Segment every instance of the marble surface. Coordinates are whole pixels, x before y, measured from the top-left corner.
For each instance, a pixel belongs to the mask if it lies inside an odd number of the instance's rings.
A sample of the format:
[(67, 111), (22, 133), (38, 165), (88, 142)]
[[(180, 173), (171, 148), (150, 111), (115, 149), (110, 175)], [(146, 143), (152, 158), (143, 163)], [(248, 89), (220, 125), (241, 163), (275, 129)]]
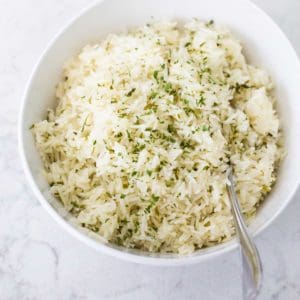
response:
[[(1, 39), (0, 56), (0, 232), (0, 300), (31, 299), (93, 300), (104, 299), (203, 299), (208, 300), (213, 299), (232, 300), (241, 299), (241, 284), (238, 253), (234, 252), (195, 266), (172, 268), (150, 267), (123, 262), (100, 254), (82, 244), (60, 228), (41, 207), (26, 183), (20, 164), (17, 146), (17, 120), (21, 97), (25, 83), (39, 55), (48, 42), (66, 21), (89, 3), (89, 0), (22, 0), (0, 0), (0, 35)], [(289, 206), (271, 226), (256, 239), (264, 263), (265, 277), (263, 289), (259, 299), (300, 299), (300, 191)], [(300, 0), (256, 0), (255, 2), (269, 13), (279, 24), (286, 33), (300, 55)]]

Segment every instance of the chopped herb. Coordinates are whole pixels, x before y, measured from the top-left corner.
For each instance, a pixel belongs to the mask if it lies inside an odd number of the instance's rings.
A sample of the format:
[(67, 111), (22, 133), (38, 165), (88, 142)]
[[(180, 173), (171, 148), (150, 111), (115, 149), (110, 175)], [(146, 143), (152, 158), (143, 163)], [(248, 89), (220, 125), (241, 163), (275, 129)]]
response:
[(114, 80), (112, 78), (112, 81), (110, 87), (111, 91), (113, 88)]
[(123, 199), (127, 196), (125, 194), (121, 194), (120, 197), (122, 199)]
[(189, 47), (191, 44), (191, 42), (187, 42), (184, 46), (185, 47)]
[(132, 88), (126, 95), (128, 97), (129, 97), (135, 92), (136, 88)]
[(206, 26), (212, 26), (214, 24), (214, 20), (210, 20), (210, 21), (206, 23)]
[(147, 145), (143, 144), (136, 143), (136, 144), (133, 149), (133, 154), (137, 154), (143, 150), (146, 146)]
[(98, 232), (99, 230), (99, 228), (95, 226), (92, 227), (91, 225), (90, 228), (93, 232)]
[(96, 145), (97, 141), (95, 139), (93, 142), (93, 145)]
[(172, 124), (168, 124), (167, 129), (169, 133), (175, 133), (175, 129)]
[(225, 78), (229, 78), (230, 76), (230, 74), (225, 71), (223, 71), (223, 73), (225, 77)]
[(158, 92), (152, 91), (149, 96), (150, 99), (154, 99), (158, 94)]
[(126, 113), (123, 113), (119, 114), (120, 119), (121, 118), (124, 118), (126, 115)]
[(204, 223), (204, 227), (209, 227), (211, 224), (209, 220)]
[(158, 77), (158, 72), (156, 69), (153, 74), (153, 76), (157, 83), (159, 82)]
[(85, 128), (87, 121), (88, 117), (88, 115), (85, 119), (81, 129), (81, 132), (83, 132)]
[(35, 127), (35, 124), (32, 124), (29, 129), (31, 130), (32, 129)]
[(175, 177), (175, 179), (178, 180), (179, 178), (179, 170), (180, 169), (176, 168), (173, 170)]
[(159, 173), (162, 169), (162, 166), (160, 165), (155, 168), (155, 172)]
[(235, 90), (235, 92), (240, 93), (241, 88), (242, 89), (246, 89), (250, 88), (250, 86), (246, 84), (238, 84), (238, 83), (233, 87)]
[(194, 146), (192, 145), (190, 140), (182, 140), (180, 144), (180, 147), (183, 149), (187, 148), (192, 149), (194, 149)]
[(186, 99), (182, 99), (182, 100), (187, 106), (189, 103), (190, 102)]
[(149, 176), (153, 175), (152, 174), (152, 171), (150, 170), (148, 170), (146, 171)]
[(199, 105), (204, 105), (205, 103), (205, 99), (203, 95), (202, 96), (201, 94), (200, 99), (196, 100), (196, 104)]
[(123, 188), (127, 189), (129, 185), (128, 182), (123, 182), (123, 186), (122, 184)]
[(195, 111), (189, 107), (185, 107), (183, 108), (186, 114), (189, 115), (190, 115), (190, 113), (196, 114), (195, 113)]
[(127, 129), (126, 131), (128, 139), (130, 142), (134, 140), (133, 139), (132, 140), (131, 135)]
[(148, 213), (150, 213), (151, 210), (159, 200), (160, 199), (159, 196), (157, 196), (153, 194), (151, 196), (150, 204), (145, 208), (145, 212)]
[(115, 137), (118, 138), (123, 136), (122, 132), (120, 132), (116, 134)]
[(71, 200), (71, 205), (77, 208), (80, 206), (76, 203), (77, 202), (72, 201)]
[(168, 93), (172, 92), (172, 84), (168, 82), (167, 82), (164, 87), (164, 90)]
[(202, 126), (202, 131), (208, 131), (209, 130), (209, 126), (205, 125)]

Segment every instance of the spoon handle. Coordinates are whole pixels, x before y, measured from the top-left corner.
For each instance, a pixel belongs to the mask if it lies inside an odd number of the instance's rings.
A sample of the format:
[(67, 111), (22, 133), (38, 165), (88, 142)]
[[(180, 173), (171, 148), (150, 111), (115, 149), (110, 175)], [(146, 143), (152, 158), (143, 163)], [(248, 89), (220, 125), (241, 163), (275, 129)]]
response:
[(237, 235), (240, 241), (242, 260), (243, 274), (242, 278), (243, 282), (243, 300), (251, 300), (256, 299), (260, 289), (262, 280), (262, 266), (259, 254), (255, 245), (247, 230), (241, 210), (237, 197), (234, 186), (234, 182), (232, 173), (232, 169), (233, 168), (229, 167), (228, 172), (228, 177), (229, 181), (227, 184), (227, 189), (228, 193), (231, 203), (231, 208), (235, 223), (236, 227)]

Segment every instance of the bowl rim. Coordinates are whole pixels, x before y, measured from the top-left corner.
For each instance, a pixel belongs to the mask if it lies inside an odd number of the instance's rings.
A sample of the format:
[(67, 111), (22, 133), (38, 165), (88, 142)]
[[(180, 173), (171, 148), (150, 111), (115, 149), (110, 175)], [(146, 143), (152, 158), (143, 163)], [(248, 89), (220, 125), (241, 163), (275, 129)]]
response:
[[(68, 28), (72, 26), (75, 21), (94, 8), (107, 0), (97, 0), (82, 9), (65, 23), (65, 24), (50, 40), (40, 55), (31, 72), (27, 81), (22, 97), (18, 121), (18, 145), (21, 162), (27, 181), (39, 202), (55, 221), (71, 235), (82, 242), (86, 244), (90, 247), (107, 255), (129, 262), (157, 266), (171, 266), (188, 265), (201, 262), (231, 251), (237, 249), (238, 245), (236, 236), (230, 240), (207, 249), (205, 253), (199, 255), (197, 251), (190, 255), (170, 255), (169, 257), (150, 255), (152, 254), (147, 252), (148, 256), (143, 255), (143, 253), (137, 254), (128, 252), (118, 249), (109, 246), (109, 243), (101, 243), (85, 234), (77, 229), (60, 215), (50, 203), (46, 200), (34, 179), (30, 169), (24, 145), (24, 130), (26, 130), (23, 125), (24, 121), (24, 113), (27, 102), (28, 96), (30, 90), (36, 73), (40, 65), (49, 51), (56, 41)], [(250, 0), (240, 0), (251, 6), (253, 10), (262, 15), (269, 22), (273, 25), (277, 32), (286, 43), (298, 64), (300, 71), (300, 61), (294, 48), (290, 41), (277, 24), (266, 12), (255, 4)], [(297, 191), (300, 181), (300, 176), (298, 176), (297, 182), (291, 190), (290, 194), (286, 198), (287, 200), (282, 203), (280, 207), (272, 217), (265, 221), (265, 223), (252, 233), (253, 237), (257, 236), (265, 230), (284, 210), (291, 201)]]

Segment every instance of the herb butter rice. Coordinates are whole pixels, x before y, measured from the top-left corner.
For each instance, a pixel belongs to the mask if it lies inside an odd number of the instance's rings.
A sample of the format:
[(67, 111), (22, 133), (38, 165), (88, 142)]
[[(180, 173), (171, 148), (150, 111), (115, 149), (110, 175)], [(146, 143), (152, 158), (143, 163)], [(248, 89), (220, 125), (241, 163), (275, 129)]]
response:
[(232, 237), (235, 230), (226, 189), (226, 171), (229, 161), (233, 165), (237, 191), (243, 212), (248, 220), (254, 216), (258, 207), (275, 182), (277, 166), (282, 157), (281, 130), (272, 95), (272, 83), (266, 72), (247, 63), (240, 44), (228, 30), (211, 22), (206, 23), (194, 20), (180, 26), (175, 22), (161, 22), (137, 28), (126, 34), (110, 35), (99, 44), (85, 46), (81, 52), (64, 65), (64, 76), (57, 88), (58, 106), (53, 110), (49, 110), (47, 120), (34, 124), (32, 130), (45, 167), (45, 172), (53, 193), (82, 227), (112, 243), (153, 252), (169, 252), (188, 254), (200, 248), (217, 244)]

